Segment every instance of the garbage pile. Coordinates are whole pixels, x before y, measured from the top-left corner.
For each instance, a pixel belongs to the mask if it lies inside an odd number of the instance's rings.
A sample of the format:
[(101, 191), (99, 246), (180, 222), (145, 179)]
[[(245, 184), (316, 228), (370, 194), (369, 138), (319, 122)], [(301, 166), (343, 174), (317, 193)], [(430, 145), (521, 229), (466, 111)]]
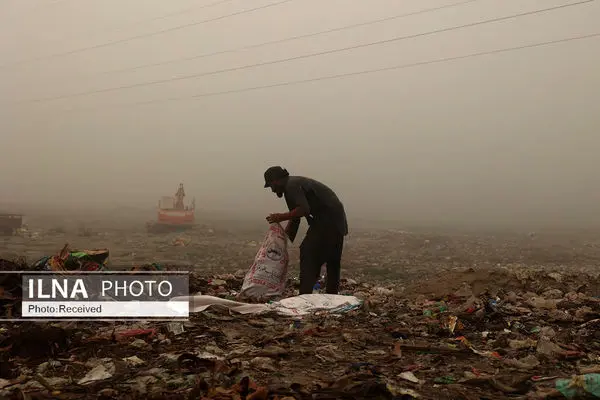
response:
[(0, 259), (0, 318), (7, 319), (20, 318), (21, 312), (22, 275), (17, 273), (5, 273), (9, 271), (52, 271), (56, 272), (67, 271), (100, 271), (105, 269), (105, 265), (109, 257), (109, 253), (108, 249), (89, 250), (74, 250), (70, 249), (68, 244), (65, 244), (61, 251), (56, 255), (44, 257), (36, 262), (30, 267), (23, 258), (12, 261)]
[(7, 319), (15, 318), (15, 314), (20, 315), (20, 299), (22, 292), (22, 280), (20, 274), (2, 273), (3, 272), (10, 271), (27, 270), (28, 268), (24, 260), (7, 261), (7, 260), (0, 259), (0, 315)]
[(73, 250), (69, 248), (68, 242), (57, 255), (44, 257), (33, 264), (33, 270), (58, 271), (101, 271), (105, 269), (105, 265), (109, 257), (109, 249), (81, 250)]
[[(318, 310), (306, 315), (289, 317), (271, 311), (243, 314), (216, 305), (192, 314), (188, 322), (6, 324), (0, 331), (0, 398), (17, 399), (41, 398), (64, 399), (282, 399), (425, 399), (588, 398), (600, 397), (600, 300), (598, 296), (599, 278), (583, 274), (549, 273), (539, 269), (453, 269), (443, 277), (420, 282), (402, 289), (398, 281), (380, 285), (348, 279), (342, 283), (342, 293), (362, 298), (362, 305), (334, 313)], [(192, 274), (190, 292), (234, 300), (241, 287), (244, 273), (206, 277)], [(291, 280), (284, 296), (295, 295), (295, 280)]]

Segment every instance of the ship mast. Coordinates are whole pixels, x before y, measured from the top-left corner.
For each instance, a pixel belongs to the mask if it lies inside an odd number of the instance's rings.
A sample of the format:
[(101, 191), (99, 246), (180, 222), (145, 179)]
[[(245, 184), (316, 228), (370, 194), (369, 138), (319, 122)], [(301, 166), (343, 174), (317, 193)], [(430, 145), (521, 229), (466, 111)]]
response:
[(185, 193), (184, 188), (182, 183), (181, 183), (175, 195), (175, 209), (182, 210), (184, 209), (184, 205), (183, 200), (185, 196)]

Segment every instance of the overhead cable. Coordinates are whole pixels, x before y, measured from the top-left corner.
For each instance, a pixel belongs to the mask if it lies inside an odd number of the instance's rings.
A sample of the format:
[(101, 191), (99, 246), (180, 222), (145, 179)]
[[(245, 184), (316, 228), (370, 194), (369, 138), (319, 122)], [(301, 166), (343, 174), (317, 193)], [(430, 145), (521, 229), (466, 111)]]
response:
[(589, 3), (596, 0), (584, 0), (579, 2), (514, 14), (451, 27), (438, 29), (420, 33), (402, 36), (370, 42), (339, 48), (264, 62), (233, 67), (205, 72), (137, 83), (81, 92), (37, 99), (25, 100), (11, 104), (37, 103), (104, 93), (168, 83), (185, 80), (196, 79), (202, 77), (237, 71), (289, 62), (343, 52), (380, 45), (442, 33), (486, 24), (499, 22), (531, 15), (562, 9), (573, 6)]
[(269, 8), (293, 1), (295, 0), (281, 0), (276, 2), (261, 6), (232, 13), (212, 18), (179, 25), (173, 27), (138, 35), (107, 42), (95, 45), (53, 54), (15, 62), (7, 64), (0, 65), (0, 69), (19, 66), (24, 64), (77, 54), (87, 51), (130, 42), (131, 41), (159, 35), (187, 28), (225, 19), (230, 17), (249, 13)]

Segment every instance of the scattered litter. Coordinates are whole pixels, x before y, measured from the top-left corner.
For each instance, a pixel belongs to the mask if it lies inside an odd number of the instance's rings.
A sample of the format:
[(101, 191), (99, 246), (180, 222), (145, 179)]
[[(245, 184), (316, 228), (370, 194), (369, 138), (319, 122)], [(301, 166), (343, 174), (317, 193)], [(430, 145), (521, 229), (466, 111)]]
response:
[(570, 400), (579, 396), (584, 396), (590, 393), (593, 397), (600, 398), (600, 374), (587, 374), (585, 375), (581, 375), (575, 376), (570, 379), (560, 379), (556, 380), (556, 389), (564, 396)]
[(403, 372), (397, 376), (400, 378), (414, 383), (419, 383), (420, 381), (414, 374), (413, 372), (407, 371), (408, 372)]
[(44, 257), (33, 264), (32, 270), (59, 271), (73, 271), (77, 270), (84, 271), (99, 271), (104, 270), (109, 257), (109, 249), (73, 250), (69, 248), (68, 242), (59, 253), (58, 255)]
[(103, 364), (99, 364), (91, 370), (82, 378), (77, 382), (79, 385), (83, 385), (98, 381), (100, 381), (112, 378), (115, 371), (115, 366), (113, 363), (109, 363), (107, 367)]
[(135, 366), (139, 366), (145, 364), (145, 361), (136, 356), (133, 356), (129, 357), (123, 358), (123, 362), (124, 361), (128, 364), (126, 365)]
[(172, 322), (174, 323), (169, 323), (167, 326), (168, 331), (174, 335), (179, 335), (185, 332), (183, 323), (179, 322)]
[(359, 308), (363, 302), (357, 298), (352, 296), (324, 294), (308, 294), (282, 299), (281, 301), (262, 304), (254, 304), (238, 302), (211, 296), (202, 295), (190, 297), (178, 297), (171, 300), (176, 301), (190, 301), (190, 313), (202, 312), (213, 306), (223, 306), (235, 312), (243, 314), (258, 314), (268, 312), (275, 312), (281, 315), (290, 316), (301, 316), (325, 312), (334, 314), (347, 312)]
[[(468, 254), (453, 259), (461, 242), (433, 236), (393, 232), (394, 250), (407, 257), (403, 265), (382, 253), (379, 260), (366, 253), (355, 255), (347, 263), (360, 263), (365, 273), (342, 278), (340, 295), (316, 294), (297, 296), (298, 280), (292, 275), (268, 301), (237, 302), (247, 271), (245, 262), (225, 263), (214, 257), (210, 275), (190, 274), (190, 293), (203, 293), (186, 298), (192, 308), (189, 322), (136, 321), (115, 323), (97, 322), (4, 324), (0, 331), (0, 398), (14, 399), (137, 398), (202, 399), (322, 399), (329, 398), (360, 399), (557, 398), (600, 397), (600, 334), (600, 280), (597, 275), (549, 265), (537, 267), (504, 261), (513, 244), (495, 248), (498, 253), (483, 253), (487, 259), (469, 269), (453, 266), (469, 263)], [(75, 252), (66, 246), (60, 253), (34, 265), (39, 269), (106, 269), (107, 250)], [(404, 265), (430, 265), (437, 262), (449, 267), (440, 275), (427, 279), (418, 276), (398, 282), (375, 276)], [(0, 301), (5, 310), (17, 309), (21, 284), (7, 276), (0, 283)], [(350, 245), (377, 250), (383, 236), (355, 234)], [(187, 250), (172, 248), (171, 236), (162, 245), (182, 255), (203, 241), (204, 227)], [(28, 269), (25, 261), (0, 261), (0, 269)], [(133, 267), (140, 270), (170, 270), (170, 263), (155, 263)], [(256, 247), (249, 247), (247, 238), (239, 238), (239, 246), (254, 256)], [(536, 246), (543, 241), (542, 234), (528, 244)], [(141, 253), (135, 246), (123, 254)], [(538, 249), (538, 257), (551, 257)], [(418, 253), (413, 259), (406, 249)]]

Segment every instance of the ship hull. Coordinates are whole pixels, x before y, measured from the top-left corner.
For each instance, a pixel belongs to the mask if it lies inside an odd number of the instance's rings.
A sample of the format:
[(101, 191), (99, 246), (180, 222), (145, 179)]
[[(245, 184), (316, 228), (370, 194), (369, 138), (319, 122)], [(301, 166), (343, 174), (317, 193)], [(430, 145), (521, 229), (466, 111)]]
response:
[(193, 210), (159, 210), (157, 217), (157, 223), (161, 224), (178, 225), (183, 225), (194, 224), (195, 220), (195, 215)]
[(195, 226), (195, 215), (193, 210), (163, 210), (158, 210), (157, 220), (156, 222), (148, 224), (148, 231), (151, 233), (158, 233), (175, 232), (189, 230)]

